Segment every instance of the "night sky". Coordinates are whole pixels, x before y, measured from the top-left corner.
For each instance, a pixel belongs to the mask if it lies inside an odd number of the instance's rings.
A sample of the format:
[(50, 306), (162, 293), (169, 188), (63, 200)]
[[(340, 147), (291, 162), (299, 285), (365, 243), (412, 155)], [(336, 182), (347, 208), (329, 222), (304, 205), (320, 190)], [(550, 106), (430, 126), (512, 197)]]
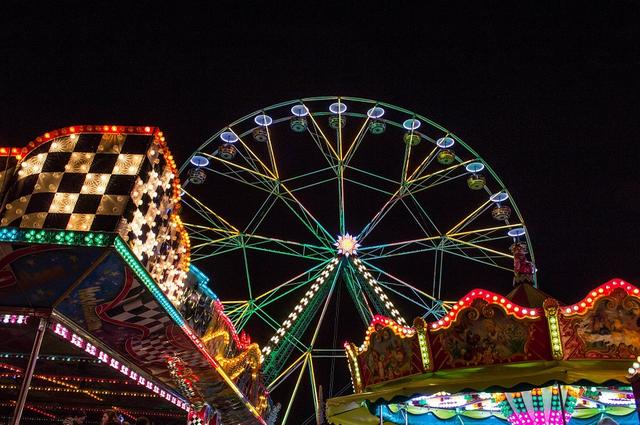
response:
[(37, 8), (6, 1), (1, 7), (0, 146), (20, 146), (48, 130), (75, 124), (111, 123), (161, 126), (178, 161), (182, 161), (207, 138), (233, 120), (259, 108), (285, 100), (309, 96), (340, 95), (377, 99), (414, 110), (453, 130), (488, 161), (514, 195), (527, 224), (535, 250), (540, 288), (571, 303), (587, 290), (615, 276), (640, 286), (640, 86), (640, 3), (631, 1), (541, 2), (419, 2), (390, 1), (344, 2), (209, 2), (208, 6), (153, 2), (94, 3), (44, 2)]

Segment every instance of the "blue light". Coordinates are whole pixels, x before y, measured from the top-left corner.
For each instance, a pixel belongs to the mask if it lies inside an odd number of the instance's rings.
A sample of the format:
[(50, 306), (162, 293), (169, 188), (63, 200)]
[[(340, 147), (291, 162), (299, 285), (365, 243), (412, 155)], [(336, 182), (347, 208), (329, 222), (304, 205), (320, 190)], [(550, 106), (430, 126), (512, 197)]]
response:
[(339, 103), (334, 103), (329, 106), (329, 111), (335, 114), (341, 114), (347, 111), (347, 107), (345, 103), (337, 102)]
[(198, 268), (195, 265), (191, 264), (189, 270), (194, 276), (197, 280), (199, 284), (202, 284), (206, 285), (209, 281), (211, 279)]
[(455, 143), (455, 140), (449, 137), (444, 137), (439, 139), (438, 139), (436, 143), (438, 147), (444, 149), (452, 147)]
[(414, 130), (418, 129), (421, 125), (421, 123), (419, 120), (412, 118), (413, 119), (408, 119), (403, 122), (403, 127), (407, 130)]
[(265, 127), (271, 125), (273, 121), (271, 117), (267, 115), (263, 114), (259, 115), (254, 118), (255, 123), (261, 126)]
[(523, 236), (526, 232), (524, 228), (522, 227), (518, 227), (520, 228), (515, 228), (510, 230), (507, 232), (508, 236), (516, 238), (517, 237)]
[(376, 119), (380, 118), (384, 115), (385, 111), (383, 108), (379, 107), (373, 107), (367, 111), (367, 115), (369, 118)]
[(291, 108), (291, 110), (292, 114), (298, 117), (302, 117), (308, 115), (309, 113), (309, 109), (304, 105), (296, 105)]
[(220, 136), (221, 140), (222, 140), (226, 143), (234, 143), (238, 141), (238, 137), (234, 132), (228, 131), (224, 131)]
[(471, 173), (477, 173), (482, 171), (485, 167), (483, 163), (479, 162), (473, 162), (466, 165), (466, 170)]
[(498, 203), (506, 201), (509, 197), (508, 193), (506, 191), (502, 191), (491, 195), (489, 199), (492, 202)]
[(192, 164), (197, 167), (205, 167), (209, 165), (209, 161), (206, 157), (199, 155), (194, 155), (190, 160), (191, 164)]

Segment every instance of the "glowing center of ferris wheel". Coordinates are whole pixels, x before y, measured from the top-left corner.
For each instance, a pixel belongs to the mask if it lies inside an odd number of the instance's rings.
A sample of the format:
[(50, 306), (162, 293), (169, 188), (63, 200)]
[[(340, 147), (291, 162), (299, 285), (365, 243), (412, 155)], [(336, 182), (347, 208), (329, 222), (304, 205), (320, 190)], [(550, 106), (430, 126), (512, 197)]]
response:
[(347, 256), (353, 255), (357, 255), (357, 250), (360, 246), (355, 237), (347, 233), (339, 236), (335, 245), (338, 249), (338, 254)]

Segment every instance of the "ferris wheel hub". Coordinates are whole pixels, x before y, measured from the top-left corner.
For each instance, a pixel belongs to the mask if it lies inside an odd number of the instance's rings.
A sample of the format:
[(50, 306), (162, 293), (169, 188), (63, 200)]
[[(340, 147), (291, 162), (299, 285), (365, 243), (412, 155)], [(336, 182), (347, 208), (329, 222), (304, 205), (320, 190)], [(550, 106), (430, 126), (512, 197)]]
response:
[(348, 256), (353, 255), (357, 255), (357, 249), (361, 246), (357, 241), (356, 237), (347, 233), (343, 235), (340, 235), (334, 245), (337, 247), (339, 256), (340, 255)]

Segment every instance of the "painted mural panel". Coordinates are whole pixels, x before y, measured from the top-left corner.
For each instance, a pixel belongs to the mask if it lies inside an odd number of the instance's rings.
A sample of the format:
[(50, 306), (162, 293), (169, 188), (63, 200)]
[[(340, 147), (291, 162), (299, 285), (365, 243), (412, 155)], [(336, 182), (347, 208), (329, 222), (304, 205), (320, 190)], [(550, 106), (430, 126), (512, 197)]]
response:
[(391, 380), (418, 373), (422, 373), (422, 368), (419, 348), (415, 338), (397, 336), (391, 328), (376, 324), (376, 330), (370, 334), (368, 349), (357, 356), (364, 386)]
[(592, 307), (583, 314), (567, 315), (561, 318), (562, 336), (566, 358), (577, 359), (595, 359), (634, 358), (640, 354), (640, 300), (635, 296), (629, 294), (620, 288), (613, 291), (608, 295), (597, 300)]
[(545, 359), (548, 355), (548, 335), (545, 329), (546, 323), (541, 318), (521, 320), (506, 314), (503, 308), (497, 305), (489, 304), (483, 300), (476, 300), (473, 304), (460, 312), (455, 322), (450, 327), (429, 333), (433, 354), (435, 369), (445, 368), (470, 367), (482, 365), (489, 365), (513, 362)]

